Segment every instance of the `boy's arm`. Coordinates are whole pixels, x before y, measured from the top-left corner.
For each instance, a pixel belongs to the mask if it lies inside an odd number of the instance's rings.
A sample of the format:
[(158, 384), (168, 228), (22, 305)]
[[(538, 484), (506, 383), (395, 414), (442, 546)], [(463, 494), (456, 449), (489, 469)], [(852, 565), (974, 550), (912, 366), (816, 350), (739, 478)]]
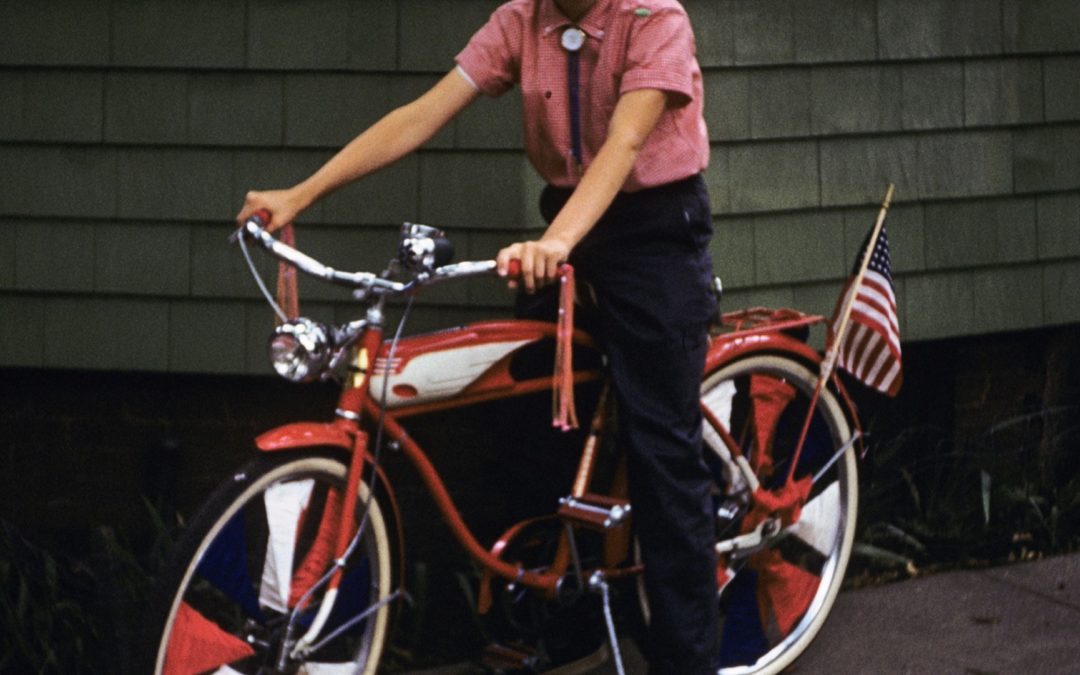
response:
[(342, 186), (391, 164), (418, 148), (435, 135), (439, 130), (479, 96), (478, 90), (455, 68), (419, 98), (390, 112), (348, 144), (307, 179), (290, 188), (281, 190), (248, 192), (243, 206), (236, 218), (240, 223), (260, 208), (271, 212), (270, 230), (275, 230), (293, 221), (298, 214), (317, 200)]
[(521, 281), (527, 293), (554, 281), (560, 264), (565, 262), (571, 250), (589, 231), (608, 208), (630, 174), (641, 148), (664, 112), (667, 102), (667, 93), (657, 89), (637, 89), (620, 96), (609, 125), (607, 138), (570, 198), (539, 240), (515, 243), (501, 250), (497, 258), (499, 275), (506, 276), (510, 260), (519, 259), (521, 267)]

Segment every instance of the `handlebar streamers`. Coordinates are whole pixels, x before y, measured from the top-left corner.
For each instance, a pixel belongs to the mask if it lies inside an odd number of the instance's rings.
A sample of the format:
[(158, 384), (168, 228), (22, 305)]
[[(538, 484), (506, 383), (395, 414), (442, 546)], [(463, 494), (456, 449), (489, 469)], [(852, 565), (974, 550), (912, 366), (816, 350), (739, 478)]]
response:
[(574, 402), (574, 386), (572, 356), (572, 342), (574, 321), (573, 317), (575, 293), (574, 271), (572, 265), (564, 264), (560, 268), (560, 283), (559, 304), (556, 340), (556, 358), (553, 379), (553, 426), (565, 431), (578, 428), (578, 422)]
[[(278, 261), (277, 295), (278, 304), (289, 320), (296, 319), (299, 315), (297, 280), (296, 270), (294, 266), (284, 261)], [(288, 224), (282, 230), (281, 241), (291, 247), (295, 248), (295, 234), (293, 224)]]

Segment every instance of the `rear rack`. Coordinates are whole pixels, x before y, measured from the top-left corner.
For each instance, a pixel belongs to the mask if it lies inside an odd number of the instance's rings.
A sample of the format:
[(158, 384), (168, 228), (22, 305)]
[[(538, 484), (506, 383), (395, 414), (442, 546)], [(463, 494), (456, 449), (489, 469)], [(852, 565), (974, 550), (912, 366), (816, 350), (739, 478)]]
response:
[(790, 330), (810, 326), (824, 321), (824, 316), (808, 314), (789, 308), (774, 309), (762, 307), (753, 307), (735, 311), (723, 313), (711, 331), (713, 335), (731, 335), (737, 333), (741, 336)]

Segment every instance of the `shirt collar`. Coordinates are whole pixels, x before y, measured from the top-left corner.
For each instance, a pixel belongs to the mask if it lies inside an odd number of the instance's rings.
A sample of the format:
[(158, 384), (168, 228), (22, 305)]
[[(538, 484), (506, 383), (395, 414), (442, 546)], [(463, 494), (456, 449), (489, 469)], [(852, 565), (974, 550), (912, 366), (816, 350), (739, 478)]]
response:
[(594, 4), (577, 23), (572, 22), (565, 16), (553, 0), (540, 0), (540, 23), (544, 36), (570, 25), (576, 25), (580, 28), (590, 37), (599, 40), (603, 39), (614, 2), (613, 0), (597, 0)]

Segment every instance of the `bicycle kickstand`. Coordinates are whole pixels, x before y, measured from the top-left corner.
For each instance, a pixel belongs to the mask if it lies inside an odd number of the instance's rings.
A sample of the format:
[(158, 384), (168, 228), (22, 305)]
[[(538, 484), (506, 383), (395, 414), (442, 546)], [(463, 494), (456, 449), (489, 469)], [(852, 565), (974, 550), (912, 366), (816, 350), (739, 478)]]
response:
[[(582, 575), (582, 568), (577, 548), (573, 525), (576, 524), (599, 531), (606, 531), (627, 524), (632, 509), (627, 502), (598, 495), (585, 495), (581, 497), (567, 497), (560, 500), (559, 514), (564, 520), (570, 546), (575, 575), (581, 589)], [(603, 571), (597, 570), (588, 578), (587, 586), (589, 590), (602, 596), (604, 616), (613, 659), (618, 675), (625, 675), (622, 659), (610, 605), (610, 588)]]
[(621, 653), (610, 606), (609, 585), (602, 571), (597, 570), (591, 576), (588, 583), (589, 588), (594, 592), (601, 594), (603, 603), (603, 611), (616, 672), (620, 675), (625, 675)]

